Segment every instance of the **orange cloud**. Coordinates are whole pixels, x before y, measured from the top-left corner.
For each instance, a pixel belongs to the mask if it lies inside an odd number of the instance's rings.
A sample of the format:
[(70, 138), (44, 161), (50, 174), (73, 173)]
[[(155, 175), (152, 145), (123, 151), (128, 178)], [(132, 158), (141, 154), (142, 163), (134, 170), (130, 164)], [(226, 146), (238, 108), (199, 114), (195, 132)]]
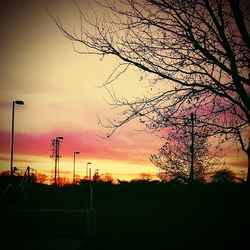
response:
[(247, 161), (233, 161), (229, 163), (229, 165), (235, 168), (242, 168), (247, 167)]

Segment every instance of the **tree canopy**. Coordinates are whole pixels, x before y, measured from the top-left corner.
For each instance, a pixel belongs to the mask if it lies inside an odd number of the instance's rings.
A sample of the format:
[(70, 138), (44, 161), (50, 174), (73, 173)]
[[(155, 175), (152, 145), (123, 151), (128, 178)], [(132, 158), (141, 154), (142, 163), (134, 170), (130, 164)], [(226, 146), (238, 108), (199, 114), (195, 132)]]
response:
[(191, 167), (192, 152), (190, 142), (190, 128), (187, 126), (186, 131), (182, 130), (178, 132), (174, 131), (168, 133), (168, 135), (164, 144), (160, 149), (158, 154), (151, 155), (150, 160), (162, 171), (161, 175), (165, 173), (165, 179), (169, 180), (176, 179), (186, 182), (190, 180), (204, 181), (208, 180), (210, 176), (214, 171), (214, 169), (223, 164), (222, 159), (222, 154), (221, 150), (218, 145), (216, 146), (212, 143), (208, 141), (208, 138), (203, 136), (199, 136), (199, 133), (203, 135), (203, 131), (195, 131), (194, 158), (193, 175), (191, 179)]
[[(137, 118), (148, 128), (152, 130), (160, 130), (165, 127), (174, 126), (179, 128), (183, 127), (191, 112), (197, 114), (198, 126), (206, 129), (206, 135), (219, 135), (226, 139), (235, 139), (240, 145), (242, 150), (250, 156), (249, 128), (250, 120), (250, 97), (249, 93), (250, 83), (250, 53), (249, 18), (250, 6), (249, 1), (227, 0), (139, 0), (111, 1), (93, 2), (89, 9), (84, 9), (76, 2), (80, 17), (80, 26), (70, 31), (61, 23), (59, 18), (52, 17), (64, 36), (72, 41), (76, 52), (88, 54), (96, 54), (100, 56), (113, 55), (120, 59), (120, 63), (104, 84), (105, 87), (129, 67), (135, 67), (140, 69), (143, 77), (148, 78), (153, 89), (160, 89), (145, 96), (138, 97), (131, 101), (117, 98), (114, 93), (110, 91), (113, 101), (113, 105), (124, 108), (123, 115), (114, 120), (108, 121), (107, 127), (112, 128), (111, 134), (122, 125)], [(250, 175), (248, 170), (248, 183), (250, 180)]]

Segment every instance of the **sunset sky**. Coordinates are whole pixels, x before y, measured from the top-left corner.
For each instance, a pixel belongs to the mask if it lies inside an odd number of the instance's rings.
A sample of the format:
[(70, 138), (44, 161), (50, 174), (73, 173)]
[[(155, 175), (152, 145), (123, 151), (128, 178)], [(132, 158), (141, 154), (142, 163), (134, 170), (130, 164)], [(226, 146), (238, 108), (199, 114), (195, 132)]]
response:
[[(115, 177), (122, 179), (130, 179), (135, 177), (140, 173), (156, 173), (160, 171), (149, 161), (150, 154), (155, 154), (165, 141), (151, 134), (136, 131), (142, 127), (136, 122), (126, 125), (120, 129), (110, 138), (103, 138), (109, 131), (98, 123), (97, 115), (103, 119), (116, 117), (118, 110), (114, 109), (104, 101), (109, 98), (106, 89), (97, 87), (105, 81), (117, 64), (116, 57), (106, 57), (101, 62), (97, 56), (89, 55), (81, 55), (74, 52), (71, 42), (65, 39), (51, 19), (39, 1), (24, 1), (7, 1), (1, 5), (0, 76), (0, 170), (9, 170), (10, 162), (11, 120), (12, 102), (16, 100), (24, 100), (25, 106), (16, 105), (15, 114), (15, 129), (14, 166), (19, 167), (29, 166), (50, 176), (54, 168), (54, 164), (50, 156), (50, 141), (57, 136), (64, 136), (61, 146), (60, 173), (71, 178), (73, 165), (73, 151), (80, 151), (76, 161), (76, 173), (82, 177), (85, 172), (87, 162), (92, 162), (92, 169), (99, 169), (100, 173), (110, 172)], [(141, 81), (139, 73), (136, 69), (131, 69), (113, 83), (114, 88), (118, 95), (131, 96), (140, 96), (145, 90), (146, 81)], [(53, 1), (52, 7), (56, 14), (62, 16), (63, 21), (69, 25), (79, 21), (75, 7), (70, 1)], [(226, 165), (238, 173), (247, 168), (246, 156), (230, 144), (230, 152), (226, 147), (225, 151), (229, 153), (226, 159)]]

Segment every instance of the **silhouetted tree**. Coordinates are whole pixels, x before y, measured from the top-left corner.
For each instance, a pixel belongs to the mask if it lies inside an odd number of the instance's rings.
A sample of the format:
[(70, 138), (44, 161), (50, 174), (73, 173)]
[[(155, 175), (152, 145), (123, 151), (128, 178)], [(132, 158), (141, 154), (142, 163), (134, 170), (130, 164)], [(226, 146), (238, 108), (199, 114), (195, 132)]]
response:
[(75, 175), (75, 184), (80, 184), (81, 180), (80, 175)]
[(232, 183), (236, 181), (236, 176), (234, 172), (229, 169), (225, 168), (223, 169), (217, 170), (212, 176), (211, 181), (215, 183), (220, 183), (224, 182), (223, 183), (227, 182), (228, 183)]
[[(143, 0), (107, 1), (99, 3), (92, 1), (92, 8), (82, 8), (76, 4), (79, 10), (80, 20), (79, 30), (75, 26), (72, 32), (64, 27), (59, 19), (51, 16), (64, 36), (73, 42), (75, 50), (83, 54), (95, 54), (101, 57), (105, 55), (113, 55), (120, 59), (120, 63), (111, 75), (103, 85), (108, 89), (108, 84), (114, 80), (129, 67), (133, 66), (141, 69), (142, 77), (149, 78), (152, 91), (145, 96), (133, 100), (119, 99), (110, 89), (110, 94), (113, 100), (113, 105), (124, 109), (120, 117), (114, 120), (108, 121), (107, 127), (112, 128), (110, 135), (118, 128), (137, 117), (149, 129), (158, 130), (170, 126), (182, 127), (184, 118), (188, 119), (190, 109), (195, 110), (200, 124), (208, 129), (208, 135), (221, 135), (221, 140), (232, 139), (237, 141), (245, 153), (250, 157), (250, 148), (249, 131), (250, 117), (249, 113), (250, 105), (249, 89), (250, 85), (249, 73), (250, 63), (250, 38), (248, 30), (250, 2), (235, 0)], [(250, 161), (248, 161), (248, 170), (247, 181), (250, 182)]]
[(140, 173), (138, 178), (145, 181), (152, 181), (153, 179), (153, 174), (149, 173)]
[(144, 182), (148, 182), (153, 180), (153, 174), (149, 173), (140, 173), (138, 177), (139, 178), (132, 179), (131, 182), (139, 182), (143, 181)]
[(10, 172), (8, 171), (2, 171), (0, 174), (0, 176), (9, 176), (10, 174)]
[(88, 176), (84, 176), (82, 180), (85, 181), (89, 181), (89, 177)]
[(171, 180), (171, 176), (165, 171), (161, 172), (160, 172), (155, 175), (159, 178), (159, 180), (162, 182), (167, 182)]
[[(180, 179), (186, 181), (190, 178), (192, 153), (190, 149), (191, 146), (190, 141), (190, 131), (189, 127), (186, 127), (186, 130), (175, 131), (169, 132), (166, 141), (159, 151), (159, 154), (150, 156), (150, 160), (159, 168), (164, 171), (168, 179)], [(199, 181), (205, 181), (206, 177), (212, 172), (213, 167), (217, 166), (222, 163), (220, 159), (222, 155), (221, 150), (212, 143), (208, 141), (204, 131), (196, 131), (194, 137), (195, 137), (194, 150), (194, 174), (192, 178)]]
[(38, 183), (42, 183), (43, 184), (47, 183), (48, 179), (48, 176), (45, 174), (41, 173), (37, 173), (36, 178), (36, 182)]
[[(62, 176), (58, 178), (58, 183), (57, 184), (58, 186), (62, 186), (66, 185), (71, 184), (71, 183), (70, 179), (65, 176)], [(76, 182), (77, 183), (79, 183), (79, 175)]]
[(99, 174), (97, 170), (94, 174), (92, 179), (94, 180), (92, 181), (100, 181), (101, 180), (101, 176)]
[(115, 179), (113, 177), (111, 173), (105, 173), (100, 176), (100, 180), (104, 182), (112, 182), (110, 183), (114, 182)]

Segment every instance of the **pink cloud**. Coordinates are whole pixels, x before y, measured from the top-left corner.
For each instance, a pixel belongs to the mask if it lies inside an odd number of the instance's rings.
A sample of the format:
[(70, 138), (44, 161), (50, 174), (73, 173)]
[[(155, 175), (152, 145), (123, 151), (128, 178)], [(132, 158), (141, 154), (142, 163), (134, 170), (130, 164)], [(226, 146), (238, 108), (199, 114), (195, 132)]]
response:
[[(80, 151), (83, 158), (107, 159), (109, 160), (122, 161), (134, 163), (144, 163), (148, 162), (149, 154), (154, 153), (159, 148), (162, 143), (159, 138), (149, 134), (135, 132), (133, 131), (127, 131), (120, 133), (118, 132), (110, 138), (101, 138), (96, 131), (60, 132), (51, 132), (44, 134), (36, 134), (30, 135), (18, 133), (15, 134), (15, 142), (14, 150), (15, 154), (37, 156), (49, 157), (51, 153), (50, 148), (50, 141), (57, 136), (63, 136), (64, 138), (61, 144), (61, 149), (60, 151), (63, 157), (72, 157), (74, 151)], [(10, 133), (4, 131), (0, 131), (0, 138), (2, 143), (0, 145), (0, 152), (6, 153), (10, 153), (10, 142), (11, 140)]]

